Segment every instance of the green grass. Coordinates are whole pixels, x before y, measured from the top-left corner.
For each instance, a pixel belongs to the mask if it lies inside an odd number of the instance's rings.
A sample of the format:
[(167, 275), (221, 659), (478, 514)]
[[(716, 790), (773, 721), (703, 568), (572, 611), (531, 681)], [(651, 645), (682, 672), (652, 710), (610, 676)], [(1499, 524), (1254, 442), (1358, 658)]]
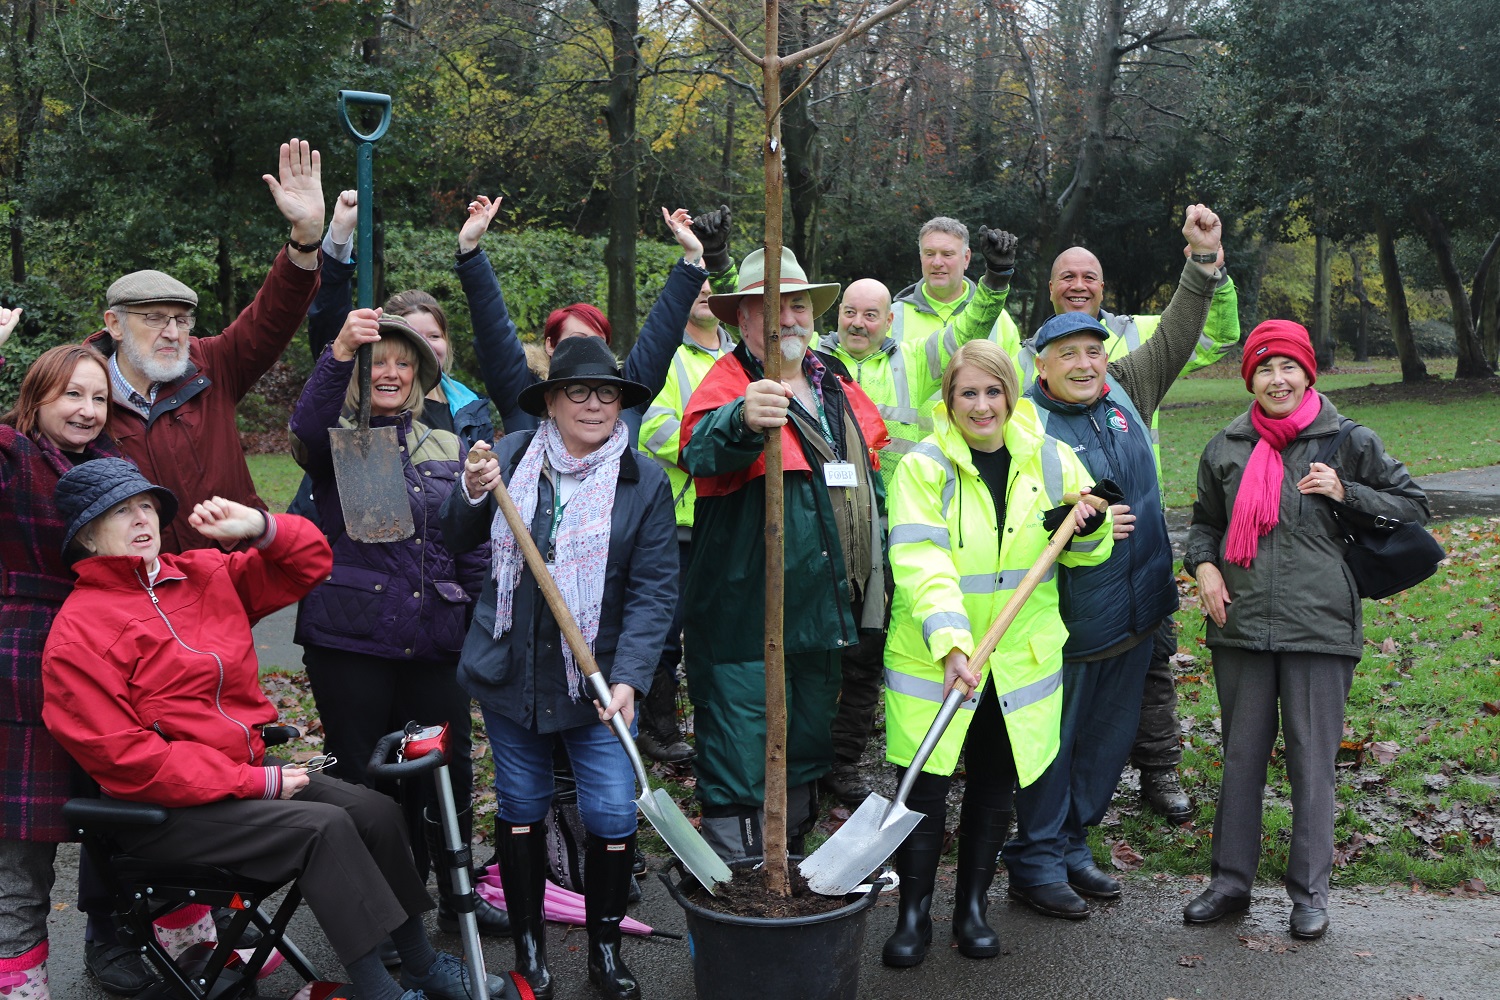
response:
[[(1500, 673), (1500, 619), (1491, 582), (1500, 570), (1500, 518), (1454, 522), (1434, 528), (1452, 557), (1436, 576), (1406, 593), (1382, 602), (1364, 602), (1366, 651), (1356, 673), (1346, 711), (1346, 745), (1339, 755), (1335, 885), (1406, 883), (1444, 890), (1477, 878), (1492, 888), (1500, 887)], [(1178, 664), (1179, 713), (1185, 729), (1182, 778), (1198, 809), (1195, 824), (1171, 828), (1122, 791), (1105, 823), (1090, 838), (1098, 857), (1108, 859), (1115, 843), (1125, 842), (1144, 858), (1143, 872), (1209, 873), (1213, 808), (1221, 762), (1218, 703), (1213, 688), (1210, 651), (1203, 645), (1203, 621), (1191, 584), (1185, 582), (1179, 650), (1189, 657)], [(1277, 883), (1285, 873), (1290, 833), (1290, 793), (1278, 746), (1269, 774), (1260, 879)], [(1396, 753), (1383, 763), (1376, 752)]]
[(247, 455), (247, 462), (258, 492), (272, 512), (285, 511), (293, 498), (304, 474), (289, 454), (284, 454)]

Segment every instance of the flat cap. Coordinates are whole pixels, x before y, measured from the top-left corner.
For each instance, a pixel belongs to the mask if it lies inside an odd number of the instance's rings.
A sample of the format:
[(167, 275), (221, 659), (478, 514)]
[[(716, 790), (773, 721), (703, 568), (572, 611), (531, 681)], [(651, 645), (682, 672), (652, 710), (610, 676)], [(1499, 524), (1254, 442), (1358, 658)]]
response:
[(106, 292), (107, 307), (112, 309), (117, 306), (156, 302), (178, 302), (196, 306), (198, 302), (198, 296), (191, 288), (171, 276), (156, 270), (141, 270), (126, 275), (116, 280)]

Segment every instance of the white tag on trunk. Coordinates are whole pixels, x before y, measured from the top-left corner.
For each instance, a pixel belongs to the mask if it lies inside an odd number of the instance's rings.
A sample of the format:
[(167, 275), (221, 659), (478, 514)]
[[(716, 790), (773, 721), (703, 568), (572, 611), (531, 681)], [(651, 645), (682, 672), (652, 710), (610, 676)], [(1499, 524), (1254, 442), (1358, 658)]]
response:
[(855, 467), (852, 463), (844, 462), (829, 462), (824, 465), (825, 483), (831, 487), (838, 487), (853, 488), (857, 487), (857, 475)]

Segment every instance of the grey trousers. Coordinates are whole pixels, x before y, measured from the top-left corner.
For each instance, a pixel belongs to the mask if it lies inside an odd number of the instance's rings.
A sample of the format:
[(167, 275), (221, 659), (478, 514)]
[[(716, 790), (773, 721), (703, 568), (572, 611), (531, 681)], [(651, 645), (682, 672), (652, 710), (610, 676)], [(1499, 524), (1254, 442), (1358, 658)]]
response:
[(1261, 850), (1263, 797), (1268, 765), (1279, 726), (1284, 736), (1286, 769), (1292, 790), (1293, 829), (1285, 883), (1292, 902), (1325, 909), (1333, 857), (1335, 804), (1335, 760), (1343, 732), (1344, 709), (1358, 658), (1310, 653), (1271, 653), (1219, 647), (1212, 650), (1215, 681), (1222, 712), (1223, 770), (1213, 829), (1212, 876), (1210, 888), (1230, 896), (1248, 896), (1253, 885)]
[(369, 954), (390, 932), (434, 905), (415, 869), (400, 807), (390, 797), (368, 788), (314, 773), (310, 784), (290, 800), (230, 800), (171, 810), (164, 825), (119, 837), (123, 847), (139, 857), (223, 866), (256, 880), (275, 881), (298, 876), (299, 887), (342, 964), (346, 965)]
[(50, 898), (55, 879), (54, 865), (57, 843), (8, 840), (0, 840), (0, 959), (16, 958), (47, 939), (47, 920), (51, 909)]

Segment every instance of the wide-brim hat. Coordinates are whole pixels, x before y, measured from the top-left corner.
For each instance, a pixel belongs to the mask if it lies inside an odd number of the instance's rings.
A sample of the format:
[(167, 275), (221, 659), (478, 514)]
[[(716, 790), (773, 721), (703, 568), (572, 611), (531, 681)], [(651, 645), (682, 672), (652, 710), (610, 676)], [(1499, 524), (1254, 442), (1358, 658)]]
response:
[[(760, 297), (764, 295), (765, 275), (764, 248), (754, 251), (746, 257), (739, 270), (737, 292), (711, 295), (707, 300), (710, 309), (719, 320), (731, 326), (738, 326), (738, 301), (749, 296)], [(842, 287), (837, 283), (814, 284), (809, 282), (805, 272), (790, 249), (783, 246), (781, 253), (781, 266), (779, 290), (782, 295), (798, 292), (806, 292), (811, 296), (813, 317), (819, 316), (835, 303)]]
[(621, 391), (620, 401), (622, 409), (629, 409), (649, 401), (653, 395), (646, 385), (623, 378), (616, 359), (602, 338), (591, 336), (571, 336), (560, 341), (552, 355), (548, 379), (523, 388), (518, 397), (518, 403), (525, 412), (541, 417), (546, 415), (546, 395), (549, 390), (578, 382), (608, 383), (619, 386)]
[(404, 339), (412, 345), (418, 360), (418, 368), (417, 377), (424, 395), (440, 382), (442, 374), (441, 366), (430, 343), (401, 316), (383, 314), (379, 321), (379, 332), (382, 338), (390, 336)]
[(175, 517), (179, 506), (177, 498), (170, 490), (152, 483), (130, 462), (116, 458), (103, 458), (80, 463), (63, 475), (55, 488), (55, 505), (67, 524), (62, 549), (65, 555), (78, 531), (95, 518), (105, 513), (115, 505), (141, 493), (152, 493), (160, 503), (159, 526), (164, 528)]

